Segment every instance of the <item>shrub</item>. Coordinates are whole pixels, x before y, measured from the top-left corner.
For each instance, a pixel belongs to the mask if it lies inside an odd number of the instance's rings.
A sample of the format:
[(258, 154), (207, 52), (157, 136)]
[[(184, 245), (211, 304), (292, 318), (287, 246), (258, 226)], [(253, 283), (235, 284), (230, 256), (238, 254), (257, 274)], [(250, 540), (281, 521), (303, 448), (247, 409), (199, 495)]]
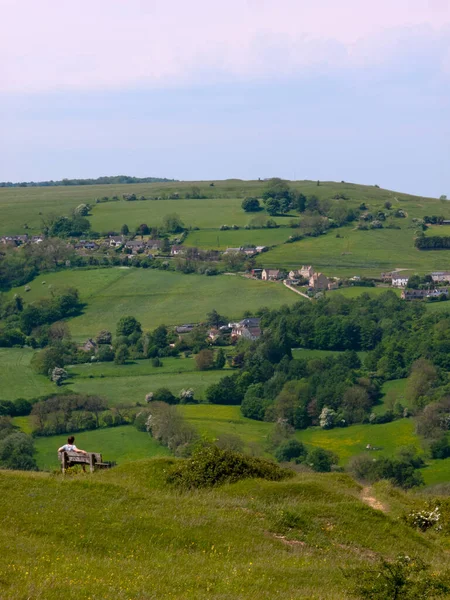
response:
[(275, 452), (276, 459), (280, 462), (286, 461), (290, 461), (294, 459), (304, 458), (306, 456), (307, 452), (303, 444), (295, 439), (291, 439), (286, 441), (279, 446)]
[(338, 458), (335, 454), (329, 451), (325, 450), (321, 448), (314, 448), (309, 451), (305, 461), (307, 465), (311, 467), (314, 471), (321, 472), (330, 472), (332, 465), (337, 464)]
[(164, 402), (168, 404), (174, 404), (178, 403), (179, 400), (172, 393), (169, 389), (165, 388), (159, 388), (154, 392), (153, 397), (153, 401), (162, 402)]
[(212, 487), (226, 483), (230, 483), (247, 478), (261, 478), (276, 481), (292, 476), (292, 472), (281, 468), (274, 463), (265, 459), (247, 456), (231, 450), (221, 449), (213, 445), (205, 445), (195, 450), (191, 458), (178, 465), (169, 473), (167, 481), (184, 489)]

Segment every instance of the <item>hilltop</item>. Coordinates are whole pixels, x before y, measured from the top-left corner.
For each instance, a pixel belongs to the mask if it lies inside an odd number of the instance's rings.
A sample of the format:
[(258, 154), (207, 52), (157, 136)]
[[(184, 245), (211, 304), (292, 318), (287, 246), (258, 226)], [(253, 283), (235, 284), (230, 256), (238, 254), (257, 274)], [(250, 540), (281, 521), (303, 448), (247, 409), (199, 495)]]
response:
[[(420, 533), (397, 518), (424, 504), (422, 500), (382, 485), (372, 491), (364, 490), (346, 475), (301, 473), (284, 482), (249, 480), (207, 491), (177, 493), (165, 483), (166, 474), (176, 459), (161, 458), (134, 462), (105, 472), (63, 478), (59, 474), (0, 472), (1, 563), (0, 570), (0, 596), (12, 600), (35, 598), (77, 600), (109, 598), (120, 600), (176, 598), (221, 599), (280, 599), (337, 600), (349, 598), (353, 580), (344, 575), (356, 567), (373, 568), (381, 557), (394, 559), (399, 553), (422, 557), (437, 573), (446, 567), (447, 533)], [(370, 507), (375, 502), (380, 511)]]

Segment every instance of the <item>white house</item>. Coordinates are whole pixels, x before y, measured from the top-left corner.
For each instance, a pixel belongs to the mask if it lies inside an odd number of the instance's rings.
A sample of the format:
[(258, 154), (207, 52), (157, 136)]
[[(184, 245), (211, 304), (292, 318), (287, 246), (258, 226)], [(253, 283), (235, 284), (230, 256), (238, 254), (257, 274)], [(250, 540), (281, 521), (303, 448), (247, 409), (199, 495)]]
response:
[(391, 285), (394, 287), (401, 288), (407, 287), (406, 286), (408, 282), (409, 278), (404, 276), (400, 276), (396, 275), (398, 276), (393, 277), (391, 281)]
[(432, 280), (436, 283), (445, 282), (450, 282), (450, 272), (446, 271), (439, 271), (437, 272), (432, 272), (431, 275)]

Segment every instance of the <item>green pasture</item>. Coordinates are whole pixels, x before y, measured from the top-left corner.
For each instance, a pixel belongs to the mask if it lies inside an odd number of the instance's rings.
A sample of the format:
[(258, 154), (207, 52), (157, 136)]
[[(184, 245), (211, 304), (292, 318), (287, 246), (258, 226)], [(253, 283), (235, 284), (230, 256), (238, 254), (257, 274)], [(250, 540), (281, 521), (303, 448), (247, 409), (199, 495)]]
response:
[(419, 534), (397, 517), (421, 503), (400, 491), (395, 493), (396, 515), (374, 510), (361, 501), (361, 488), (345, 475), (302, 473), (284, 481), (247, 480), (215, 489), (181, 493), (165, 482), (167, 472), (173, 467), (174, 459), (161, 457), (122, 464), (108, 471), (63, 477), (59, 474), (0, 472), (0, 553), (0, 597), (7, 599), (84, 600), (110, 598), (117, 600), (159, 599), (238, 600), (344, 600), (350, 598), (355, 576), (354, 568), (374, 569), (374, 558), (394, 559), (399, 553), (418, 556), (431, 565), (433, 575), (444, 572), (448, 566), (448, 535)]
[(48, 394), (55, 390), (55, 385), (45, 376), (36, 374), (30, 366), (30, 362), (34, 352), (33, 350), (26, 348), (0, 348), (0, 399), (7, 400), (14, 400), (18, 398), (25, 398), (27, 399), (43, 395)]
[(258, 265), (268, 268), (297, 268), (303, 264), (312, 264), (317, 271), (322, 271), (328, 276), (342, 277), (355, 275), (379, 277), (382, 272), (398, 269), (406, 269), (413, 272), (426, 273), (435, 270), (444, 270), (448, 268), (450, 253), (443, 251), (419, 251), (414, 246), (414, 229), (409, 229), (403, 221), (401, 230), (386, 229), (362, 231), (349, 227), (339, 229), (337, 233), (330, 231), (322, 236), (307, 238), (291, 244), (280, 245), (257, 258)]
[(159, 367), (153, 366), (151, 359), (147, 360), (128, 361), (125, 365), (118, 365), (111, 362), (79, 364), (69, 367), (70, 374), (78, 379), (84, 378), (103, 377), (157, 376), (169, 374), (177, 374), (196, 371), (195, 357), (184, 358), (178, 357), (168, 357), (161, 359), (163, 365)]
[[(172, 213), (178, 214), (186, 227), (213, 228), (219, 229), (221, 225), (233, 225), (244, 226), (256, 215), (247, 213), (241, 208), (242, 198), (210, 198), (203, 199), (156, 200), (129, 202), (125, 201), (99, 204), (92, 210), (91, 224), (94, 231), (106, 232), (112, 230), (118, 230), (125, 222), (132, 231), (143, 222), (151, 226), (161, 226), (165, 215)], [(274, 219), (279, 223), (287, 223), (295, 214), (289, 216), (281, 216)], [(258, 214), (264, 214), (268, 220), (269, 215), (264, 212)]]
[(382, 396), (379, 404), (375, 405), (372, 410), (376, 414), (382, 414), (386, 412), (386, 410), (392, 410), (396, 402), (401, 403), (403, 407), (408, 407), (409, 403), (406, 396), (407, 378), (388, 381), (384, 383), (381, 390)]
[(253, 246), (272, 246), (284, 243), (291, 235), (295, 234), (295, 230), (285, 227), (273, 229), (256, 229), (248, 230), (244, 229), (223, 231), (219, 231), (216, 229), (206, 229), (190, 232), (184, 243), (185, 246), (189, 246), (196, 247), (207, 250), (212, 249), (224, 250), (230, 247)]
[[(278, 308), (283, 305), (298, 302), (301, 297), (293, 293), (280, 284), (247, 279), (236, 275), (209, 277), (194, 274), (190, 275), (149, 269), (123, 268), (114, 268), (91, 270), (70, 270), (38, 277), (30, 284), (31, 292), (25, 292), (23, 287), (13, 289), (9, 294), (20, 293), (26, 300), (48, 297), (52, 289), (73, 286), (79, 289), (82, 300), (87, 303), (83, 314), (69, 321), (71, 333), (77, 339), (93, 337), (102, 329), (115, 330), (118, 320), (125, 315), (132, 315), (140, 321), (145, 329), (153, 329), (161, 324), (172, 326), (204, 320), (208, 312), (214, 309), (230, 318), (240, 318), (245, 311), (255, 311), (261, 307)], [(54, 287), (49, 290), (49, 283)]]
[[(80, 203), (89, 203), (93, 206), (92, 227), (100, 231), (118, 230), (125, 221), (130, 228), (145, 222), (150, 225), (158, 225), (165, 214), (177, 211), (185, 220), (187, 225), (202, 227), (218, 227), (222, 224), (246, 224), (251, 217), (239, 207), (245, 196), (261, 196), (266, 184), (261, 181), (226, 180), (222, 181), (208, 182), (176, 182), (145, 184), (136, 184), (9, 188), (0, 188), (0, 207), (2, 218), (0, 225), (0, 234), (36, 233), (42, 231), (42, 219), (51, 214), (63, 215), (68, 214)], [(348, 183), (322, 182), (319, 187), (314, 181), (296, 181), (289, 184), (306, 195), (315, 195), (320, 199), (330, 199), (338, 193), (348, 196), (348, 200), (341, 200), (350, 206), (357, 206), (364, 201), (370, 211), (374, 211), (382, 207), (387, 200), (407, 211), (409, 217), (421, 217), (425, 214), (443, 214), (447, 217), (449, 213), (447, 205), (436, 200), (417, 197), (375, 187)], [(160, 200), (137, 201), (132, 203), (123, 201), (95, 205), (95, 198), (119, 196), (132, 193), (140, 196), (164, 198)], [(177, 192), (182, 196), (191, 191), (193, 186), (199, 187), (202, 194), (208, 196), (205, 200), (163, 200), (170, 195)]]
[(218, 369), (217, 371), (203, 371), (174, 373), (169, 372), (149, 375), (112, 376), (108, 377), (76, 377), (68, 381), (64, 387), (78, 393), (99, 395), (107, 399), (110, 406), (118, 404), (133, 405), (138, 402), (145, 403), (145, 397), (148, 393), (153, 392), (162, 387), (170, 389), (174, 395), (178, 395), (182, 389), (193, 388), (196, 400), (203, 400), (206, 388), (220, 380), (227, 373)]
[(374, 457), (381, 454), (392, 455), (400, 448), (404, 446), (413, 446), (420, 450), (420, 443), (414, 431), (414, 423), (412, 419), (401, 419), (390, 423), (379, 425), (355, 425), (345, 428), (335, 428), (331, 430), (323, 430), (319, 428), (311, 428), (296, 432), (296, 437), (305, 444), (322, 447), (335, 453), (339, 456), (341, 464), (345, 464), (350, 457), (364, 452), (367, 444), (382, 448), (379, 452), (372, 452)]
[[(121, 464), (143, 458), (148, 458), (156, 456), (164, 456), (170, 454), (169, 450), (158, 443), (147, 433), (138, 431), (134, 426), (129, 425), (76, 433), (76, 443), (79, 448), (93, 452), (100, 452), (104, 460), (117, 462)], [(58, 468), (57, 449), (67, 442), (67, 435), (60, 435), (47, 437), (35, 438), (36, 458), (39, 468), (45, 470), (50, 470)]]

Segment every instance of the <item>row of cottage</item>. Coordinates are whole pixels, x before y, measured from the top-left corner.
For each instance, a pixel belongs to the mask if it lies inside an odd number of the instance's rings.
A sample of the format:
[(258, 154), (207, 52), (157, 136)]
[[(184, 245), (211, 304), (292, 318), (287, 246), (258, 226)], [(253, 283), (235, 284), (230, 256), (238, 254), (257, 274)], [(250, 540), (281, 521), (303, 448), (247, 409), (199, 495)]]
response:
[(296, 285), (303, 281), (307, 281), (309, 289), (316, 291), (320, 291), (333, 289), (337, 289), (338, 285), (337, 281), (333, 281), (329, 279), (322, 273), (317, 273), (312, 266), (303, 266), (297, 270), (292, 270), (288, 273), (278, 269), (253, 269), (252, 274), (256, 277), (266, 281), (286, 280), (286, 283)]

